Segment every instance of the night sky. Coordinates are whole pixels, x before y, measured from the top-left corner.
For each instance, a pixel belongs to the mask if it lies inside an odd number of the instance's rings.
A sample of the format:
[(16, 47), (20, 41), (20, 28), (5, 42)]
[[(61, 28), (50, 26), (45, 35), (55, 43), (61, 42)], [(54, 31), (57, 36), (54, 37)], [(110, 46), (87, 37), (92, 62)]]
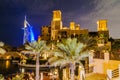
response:
[(120, 22), (120, 0), (0, 0), (0, 41), (2, 41), (10, 45), (14, 46), (18, 46), (22, 45), (23, 41), (23, 32), (22, 27), (23, 29), (24, 16), (27, 15), (27, 20), (33, 27), (33, 28), (36, 40), (37, 38), (37, 36), (41, 34), (40, 33), (41, 26), (48, 25), (50, 25), (52, 17), (52, 11), (55, 10), (61, 10), (62, 14), (63, 25), (68, 26), (70, 21), (74, 21), (79, 24), (80, 24), (81, 28), (86, 28), (90, 30), (91, 31), (97, 31), (97, 26), (96, 21), (100, 19), (107, 19), (108, 21), (108, 27), (110, 32), (110, 36), (113, 38), (120, 38), (120, 26), (119, 28)]

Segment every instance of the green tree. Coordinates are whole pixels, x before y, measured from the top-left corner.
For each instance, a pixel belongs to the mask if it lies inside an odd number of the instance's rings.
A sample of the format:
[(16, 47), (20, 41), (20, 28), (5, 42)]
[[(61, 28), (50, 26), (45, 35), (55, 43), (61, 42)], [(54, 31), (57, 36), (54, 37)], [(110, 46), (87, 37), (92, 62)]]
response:
[(4, 80), (4, 77), (1, 73), (0, 76), (0, 80)]
[(17, 74), (16, 76), (11, 79), (14, 80), (24, 80), (23, 77), (24, 79), (24, 74), (18, 74), (20, 75)]
[(97, 48), (97, 38), (95, 37), (90, 37), (87, 35), (82, 35), (78, 37), (78, 41), (79, 41), (84, 44), (88, 46), (87, 47), (90, 49), (88, 50), (93, 49)]
[(70, 75), (71, 79), (72, 80), (76, 80), (74, 78), (75, 74), (74, 70), (75, 72), (75, 64), (78, 63), (82, 65), (80, 61), (81, 60), (86, 57), (90, 56), (89, 53), (88, 46), (86, 44), (79, 42), (78, 42), (76, 38), (70, 39), (72, 38), (68, 38), (68, 39), (61, 40), (63, 41), (58, 43), (57, 44), (58, 51), (54, 51), (54, 56), (49, 59), (48, 62), (52, 65), (58, 66), (56, 65), (62, 66), (66, 66), (64, 65), (68, 64), (70, 65), (71, 73), (71, 77)]
[(6, 52), (6, 50), (2, 47), (4, 46), (4, 42), (0, 42), (0, 52), (1, 54), (5, 54)]
[(9, 45), (4, 43), (5, 42), (0, 41), (0, 47), (2, 47), (6, 52), (7, 50), (7, 52), (12, 50), (12, 46)]
[(39, 57), (42, 52), (47, 49), (46, 44), (46, 42), (41, 40), (41, 41), (38, 42), (36, 41), (33, 42), (28, 44), (27, 46), (26, 44), (26, 49), (29, 50), (34, 51), (32, 52), (36, 53), (36, 80), (39, 80)]

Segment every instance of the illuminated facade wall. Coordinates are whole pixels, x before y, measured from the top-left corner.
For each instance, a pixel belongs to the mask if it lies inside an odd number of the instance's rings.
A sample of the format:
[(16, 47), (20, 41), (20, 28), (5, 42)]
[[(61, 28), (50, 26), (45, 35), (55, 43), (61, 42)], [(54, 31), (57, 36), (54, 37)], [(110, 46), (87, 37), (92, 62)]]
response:
[(98, 31), (108, 31), (107, 24), (107, 20), (99, 20), (98, 22), (97, 20), (98, 27)]
[(75, 30), (80, 30), (80, 25), (78, 24), (76, 24)]
[(60, 10), (56, 10), (54, 11), (53, 12), (53, 16), (52, 21), (61, 21), (62, 19), (61, 15), (61, 11)]
[(42, 39), (45, 40), (50, 40), (51, 32), (51, 27), (49, 26), (43, 26), (41, 32), (42, 30)]
[(51, 29), (54, 30), (58, 30), (62, 29), (62, 25), (63, 27), (62, 22), (61, 11), (60, 10), (56, 10), (54, 11), (53, 12), (53, 17), (51, 23)]
[[(45, 40), (59, 40), (59, 39), (71, 37), (71, 38), (76, 37), (78, 37), (82, 35), (92, 35), (90, 34), (89, 33), (88, 29), (81, 29), (79, 24), (77, 24), (74, 22), (70, 22), (70, 26), (68, 27), (67, 28), (62, 25), (62, 15), (60, 10), (55, 10), (54, 12), (53, 10), (53, 15), (52, 19), (51, 24), (48, 28), (48, 26), (43, 26), (42, 29), (42, 39)], [(98, 26), (98, 31), (95, 33), (98, 34), (93, 37), (96, 37), (97, 36), (99, 40), (100, 38), (99, 38), (102, 33), (105, 37), (106, 36), (107, 41), (109, 37), (109, 32), (107, 28), (107, 20), (100, 20), (97, 22)], [(106, 38), (101, 38), (103, 39), (104, 39)], [(49, 36), (46, 36), (47, 35)]]
[(75, 22), (70, 22), (70, 30), (75, 30)]
[(98, 28), (98, 36), (99, 38), (98, 43), (103, 44), (108, 42), (109, 36), (109, 32), (107, 26), (107, 20), (99, 20), (98, 22), (97, 20)]

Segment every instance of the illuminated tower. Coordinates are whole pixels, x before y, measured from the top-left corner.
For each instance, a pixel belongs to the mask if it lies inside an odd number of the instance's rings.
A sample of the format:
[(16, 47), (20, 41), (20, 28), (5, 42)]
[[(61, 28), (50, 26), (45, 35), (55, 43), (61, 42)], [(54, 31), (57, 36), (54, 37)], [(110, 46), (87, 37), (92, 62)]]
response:
[(75, 22), (70, 22), (70, 30), (75, 30)]
[(51, 24), (52, 29), (54, 30), (58, 30), (62, 29), (62, 22), (61, 11), (60, 10), (56, 10), (54, 11), (53, 12), (53, 16)]
[(98, 22), (97, 20), (98, 27), (98, 31), (107, 31), (108, 30), (107, 27), (107, 20), (99, 20)]
[(57, 36), (59, 30), (62, 29), (62, 25), (63, 27), (62, 22), (61, 11), (60, 10), (57, 10), (53, 11), (53, 17), (51, 23), (51, 40), (54, 40), (58, 38), (58, 34)]
[(109, 32), (107, 26), (107, 20), (99, 20), (98, 22), (97, 20), (98, 28), (98, 35), (100, 39), (100, 43), (106, 43), (108, 41), (109, 37)]
[(31, 42), (35, 40), (34, 38), (34, 34), (32, 28), (32, 26), (27, 22), (26, 17), (25, 15), (24, 25), (24, 29), (23, 27), (24, 31), (23, 44), (28, 43), (26, 42)]

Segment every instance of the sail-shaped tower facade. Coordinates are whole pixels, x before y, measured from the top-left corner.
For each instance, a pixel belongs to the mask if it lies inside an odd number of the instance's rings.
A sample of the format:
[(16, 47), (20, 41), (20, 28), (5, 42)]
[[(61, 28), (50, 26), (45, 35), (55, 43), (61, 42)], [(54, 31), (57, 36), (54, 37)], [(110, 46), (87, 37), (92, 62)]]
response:
[(24, 24), (24, 29), (23, 27), (24, 31), (23, 44), (28, 43), (26, 42), (31, 42), (35, 40), (33, 31), (32, 27), (28, 22), (26, 19), (26, 15), (25, 17)]

